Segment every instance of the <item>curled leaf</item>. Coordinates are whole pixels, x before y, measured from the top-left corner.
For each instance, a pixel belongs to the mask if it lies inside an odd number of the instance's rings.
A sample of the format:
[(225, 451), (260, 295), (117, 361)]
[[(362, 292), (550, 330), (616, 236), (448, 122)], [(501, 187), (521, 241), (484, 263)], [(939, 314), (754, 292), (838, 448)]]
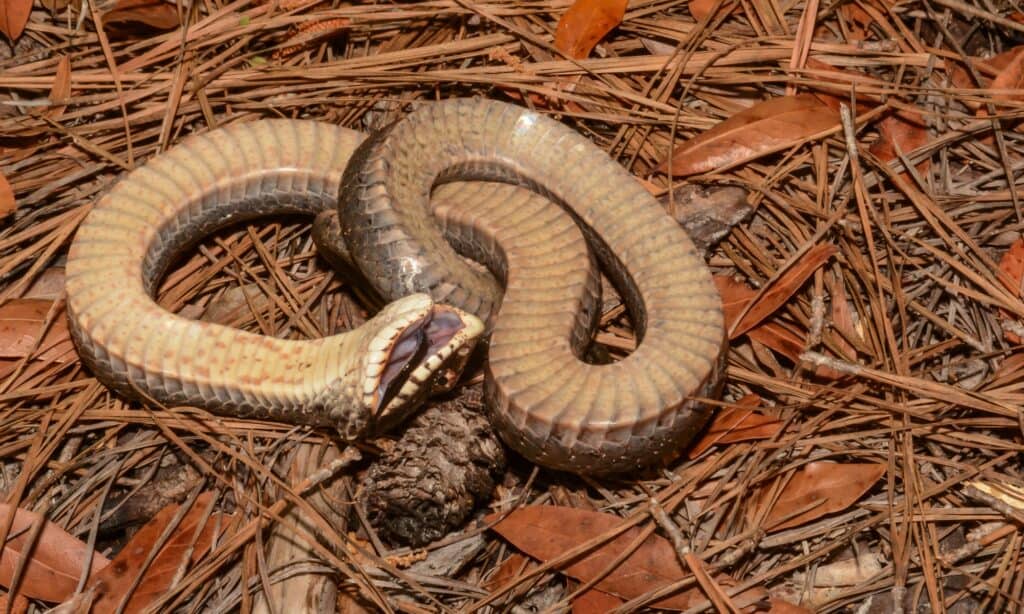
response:
[(804, 94), (770, 99), (742, 111), (677, 147), (669, 158), (658, 167), (659, 172), (669, 170), (672, 175), (680, 176), (725, 169), (793, 146), (811, 138), (824, 135), (840, 126), (839, 114), (816, 97)]

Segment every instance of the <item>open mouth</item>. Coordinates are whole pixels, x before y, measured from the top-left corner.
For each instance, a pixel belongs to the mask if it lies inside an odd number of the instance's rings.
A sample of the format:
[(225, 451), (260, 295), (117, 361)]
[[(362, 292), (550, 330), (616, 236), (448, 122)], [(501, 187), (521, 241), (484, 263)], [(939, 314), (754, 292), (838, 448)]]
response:
[(465, 318), (459, 310), (443, 305), (434, 305), (429, 314), (407, 325), (392, 343), (379, 378), (375, 393), (374, 412), (379, 418), (390, 409), (394, 401), (401, 407), (420, 400), (429, 393), (452, 388), (455, 383), (473, 347), (482, 327), (477, 321)]

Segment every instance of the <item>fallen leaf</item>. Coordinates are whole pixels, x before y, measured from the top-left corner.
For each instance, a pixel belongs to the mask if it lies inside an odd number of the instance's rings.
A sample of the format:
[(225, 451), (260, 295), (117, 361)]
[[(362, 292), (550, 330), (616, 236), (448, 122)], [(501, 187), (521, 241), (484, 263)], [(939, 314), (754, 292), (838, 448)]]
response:
[[(584, 543), (621, 525), (624, 519), (616, 515), (560, 506), (536, 505), (517, 509), (490, 527), (523, 552), (542, 561), (549, 561)], [(652, 533), (638, 548), (595, 585), (597, 589), (627, 600), (675, 582), (691, 574), (682, 569), (674, 548), (666, 539)], [(640, 533), (641, 529), (632, 527), (601, 547), (558, 568), (562, 572), (582, 582), (589, 582), (597, 577), (615, 560)], [(700, 588), (693, 588), (652, 603), (650, 607), (677, 610), (686, 609), (705, 598)], [(742, 607), (760, 600), (768, 594), (762, 589), (754, 588), (733, 597), (733, 601)], [(714, 577), (722, 585), (736, 584), (730, 577), (721, 574)], [(494, 514), (487, 517), (488, 522), (495, 522), (500, 515)]]
[(171, 30), (180, 26), (179, 14), (175, 4), (166, 2), (162, 0), (118, 0), (110, 10), (103, 14), (102, 20), (105, 25), (118, 24), (140, 23), (159, 30)]
[[(90, 551), (87, 545), (50, 521), (44, 519), (37, 513), (0, 503), (0, 522), (6, 522), (13, 509), (14, 519), (0, 561), (0, 585), (9, 588), (23, 551), (31, 545), (31, 555), (24, 568), (17, 588), (18, 594), (48, 602), (62, 602), (74, 594)], [(108, 565), (108, 560), (99, 553), (94, 551), (91, 560), (91, 575), (95, 576)], [(43, 526), (33, 546), (28, 540), (37, 522), (42, 522)]]
[(16, 203), (14, 193), (12, 188), (2, 173), (0, 173), (0, 220), (12, 214), (16, 208)]
[[(898, 110), (883, 118), (878, 125), (880, 137), (870, 148), (870, 152), (882, 161), (887, 163), (898, 158), (897, 149), (905, 155), (926, 144), (931, 140), (921, 112), (909, 110)], [(917, 170), (922, 173), (928, 170), (930, 162), (926, 157), (916, 165)]]
[(148, 566), (143, 568), (144, 563), (181, 506), (170, 504), (159, 512), (135, 534), (108, 566), (96, 575), (89, 587), (96, 590), (93, 612), (113, 612), (131, 590), (138, 576), (142, 576), (123, 609), (125, 613), (140, 612), (161, 596), (173, 583), (185, 556), (189, 555), (189, 562), (193, 564), (203, 557), (211, 547), (215, 536), (223, 539), (227, 517), (221, 513), (213, 513), (207, 519), (206, 514), (213, 493), (204, 493), (198, 497)]
[(850, 2), (839, 7), (839, 11), (847, 23), (848, 39), (849, 42), (858, 41), (864, 41), (870, 39), (870, 28), (874, 21), (873, 17), (866, 11), (856, 3)]
[[(804, 341), (795, 333), (784, 327), (772, 322), (765, 322), (752, 328), (746, 332), (748, 336), (784, 355), (796, 361), (804, 348)], [(717, 275), (712, 278), (722, 299), (723, 309), (727, 329), (732, 323), (754, 298), (758, 293), (744, 283), (729, 276)], [(737, 335), (732, 338), (737, 338), (743, 335)]]
[(484, 583), (484, 587), (489, 590), (494, 590), (522, 574), (530, 567), (534, 564), (532, 560), (519, 553), (513, 553), (507, 557), (495, 573), (492, 574)]
[[(691, 0), (689, 7), (691, 14), (695, 20), (700, 21), (708, 18), (719, 4), (720, 0)], [(733, 15), (741, 10), (741, 6), (738, 2), (731, 12)], [(721, 0), (723, 5), (727, 0)]]
[(557, 25), (554, 40), (555, 47), (575, 59), (585, 59), (601, 39), (622, 22), (627, 4), (627, 0), (576, 0), (563, 15)]
[[(744, 334), (759, 324), (785, 304), (803, 285), (813, 273), (839, 251), (834, 244), (824, 243), (810, 248), (802, 257), (760, 294), (760, 300), (747, 310), (746, 308), (751, 299), (733, 294), (729, 298), (723, 296), (723, 308), (727, 328), (730, 332), (730, 339), (734, 339)], [(730, 290), (731, 278), (719, 276), (715, 278), (721, 294), (724, 288)]]
[(590, 614), (600, 612), (609, 612), (625, 603), (620, 597), (594, 589), (590, 589), (578, 597), (575, 598), (572, 603), (572, 610), (573, 614)]
[[(1000, 280), (1007, 289), (1017, 297), (1021, 297), (1024, 286), (1024, 237), (1021, 237), (1011, 245), (1003, 255), (999, 263), (999, 271), (1004, 274), (999, 276)], [(1013, 344), (1019, 344), (1023, 341), (1020, 336), (1004, 329), (1004, 335), (1007, 341)], [(999, 313), (1000, 319), (1013, 321), (1017, 319), (1009, 312), (1000, 308)]]
[[(808, 464), (793, 474), (762, 522), (762, 527), (768, 531), (776, 531), (802, 525), (826, 515), (846, 509), (862, 496), (885, 474), (886, 466), (882, 464), (842, 464), (829, 461), (815, 461)], [(765, 503), (764, 499), (770, 492), (770, 487), (763, 487), (758, 508)]]
[[(15, 299), (7, 302), (0, 306), (0, 358), (9, 359), (20, 359), (25, 357), (36, 345), (44, 323), (54, 301), (35, 299)], [(62, 308), (53, 318), (51, 324), (33, 356), (37, 360), (64, 362), (71, 360), (74, 348), (68, 331), (66, 318)]]
[(66, 55), (62, 55), (59, 60), (54, 79), (49, 95), (51, 106), (46, 112), (47, 116), (54, 117), (61, 115), (66, 108), (68, 100), (71, 94), (71, 67), (70, 56)]
[(32, 6), (32, 0), (2, 0), (0, 3), (0, 32), (3, 32), (11, 42), (19, 38), (23, 31), (26, 25), (30, 15)]
[(673, 176), (686, 175), (724, 169), (791, 147), (809, 138), (822, 135), (841, 126), (839, 114), (816, 97), (807, 94), (769, 99), (740, 112), (677, 147), (669, 158), (655, 170), (662, 171), (670, 169)]
[[(1019, 48), (1007, 60), (1004, 66), (998, 67), (998, 72), (992, 81), (989, 87), (994, 90), (1011, 90), (1004, 92), (994, 93), (991, 98), (995, 100), (1008, 101), (1019, 100), (1024, 94), (1021, 90), (1024, 86), (1024, 55)], [(984, 112), (983, 108), (978, 112)]]
[(702, 437), (688, 452), (689, 459), (695, 458), (713, 445), (733, 443), (743, 441), (771, 438), (782, 429), (783, 423), (776, 419), (757, 412), (750, 408), (758, 406), (761, 400), (758, 395), (750, 394), (736, 402), (736, 407), (728, 407), (718, 412)]
[(15, 597), (12, 604), (11, 602), (9, 594), (0, 595), (0, 611), (9, 614), (22, 614), (28, 610), (29, 603), (27, 598), (20, 592)]
[[(981, 80), (980, 84), (976, 83), (969, 73), (966, 67), (962, 61), (952, 59), (946, 60), (946, 70), (952, 85), (961, 89), (975, 89), (979, 87), (986, 88), (990, 87), (994, 77), (998, 76), (1021, 56), (1024, 46), (1017, 46), (989, 58), (973, 57), (970, 60)], [(963, 100), (964, 104), (976, 110), (983, 107), (977, 100)]]

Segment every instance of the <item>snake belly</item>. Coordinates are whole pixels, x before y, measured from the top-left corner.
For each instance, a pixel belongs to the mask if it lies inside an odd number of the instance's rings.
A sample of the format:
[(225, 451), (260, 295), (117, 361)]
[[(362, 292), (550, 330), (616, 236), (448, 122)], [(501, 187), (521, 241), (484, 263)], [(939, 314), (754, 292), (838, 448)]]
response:
[[(344, 177), (337, 211), (345, 252), (381, 296), (389, 300), (416, 291), (477, 314), (492, 329), (484, 387), (491, 421), (507, 444), (537, 464), (582, 474), (617, 474), (676, 455), (704, 425), (710, 412), (700, 399), (717, 394), (724, 364), (725, 339), (721, 303), (709, 271), (687, 235), (629, 173), (593, 144), (561, 123), (522, 108), (489, 100), (457, 99), (422, 105), (404, 119), (361, 144)], [(596, 273), (588, 272), (589, 258), (569, 237), (564, 211), (578, 222), (591, 249), (627, 305), (639, 343), (636, 350), (618, 362), (598, 366), (582, 361), (596, 314)], [(455, 181), (484, 181), (514, 184), (488, 193), (443, 185)], [(468, 263), (445, 239), (446, 233), (464, 253), (485, 263), (497, 280)], [(438, 186), (436, 211), (447, 216), (440, 225), (430, 214), (431, 188)], [(514, 196), (524, 187), (545, 198)]]
[(288, 213), (314, 215), (335, 205), (342, 172), (363, 134), (314, 121), (267, 120), (235, 125), (194, 136), (129, 173), (96, 203), (75, 235), (66, 265), (66, 291), (70, 330), (82, 360), (102, 382), (126, 395), (166, 405), (194, 405), (221, 414), (337, 428), (344, 437), (357, 438), (384, 416), (394, 416), (415, 408), (427, 394), (451, 388), (484, 327), (475, 316), (435, 303), (425, 294), (412, 294), (394, 302), (354, 331), (315, 340), (279, 339), (180, 317), (160, 307), (153, 298), (158, 281), (176, 256), (218, 227), (258, 217)]

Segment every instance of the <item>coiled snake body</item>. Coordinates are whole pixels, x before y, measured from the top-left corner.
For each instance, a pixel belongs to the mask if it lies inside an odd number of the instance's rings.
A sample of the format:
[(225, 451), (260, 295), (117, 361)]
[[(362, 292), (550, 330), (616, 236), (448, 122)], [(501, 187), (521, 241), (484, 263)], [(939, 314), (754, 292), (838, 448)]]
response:
[[(579, 473), (617, 473), (676, 453), (703, 425), (708, 414), (697, 399), (715, 394), (721, 372), (724, 337), (720, 301), (709, 274), (688, 237), (629, 174), (594, 145), (556, 121), (508, 104), (468, 99), (425, 104), (391, 128), (365, 141), (355, 132), (312, 121), (271, 120), (232, 126), (194, 137), (130, 173), (96, 204), (74, 239), (67, 267), (68, 313), (82, 360), (107, 384), (127, 394), (170, 404), (191, 404), (221, 413), (337, 427), (350, 438), (361, 434), (375, 415), (403, 413), (426, 395), (451, 386), (486, 323), (490, 337), (485, 384), (490, 417), (504, 440), (536, 463)], [(175, 255), (215, 228), (244, 219), (284, 212), (319, 214), (314, 235), (333, 261), (350, 262), (390, 305), (359, 329), (324, 339), (304, 341), (274, 339), (170, 315), (151, 299), (155, 285)], [(591, 365), (581, 360), (598, 316), (599, 281), (592, 252), (627, 303), (640, 344), (631, 355), (611, 365)], [(466, 262), (462, 254), (485, 264), (493, 276)]]

